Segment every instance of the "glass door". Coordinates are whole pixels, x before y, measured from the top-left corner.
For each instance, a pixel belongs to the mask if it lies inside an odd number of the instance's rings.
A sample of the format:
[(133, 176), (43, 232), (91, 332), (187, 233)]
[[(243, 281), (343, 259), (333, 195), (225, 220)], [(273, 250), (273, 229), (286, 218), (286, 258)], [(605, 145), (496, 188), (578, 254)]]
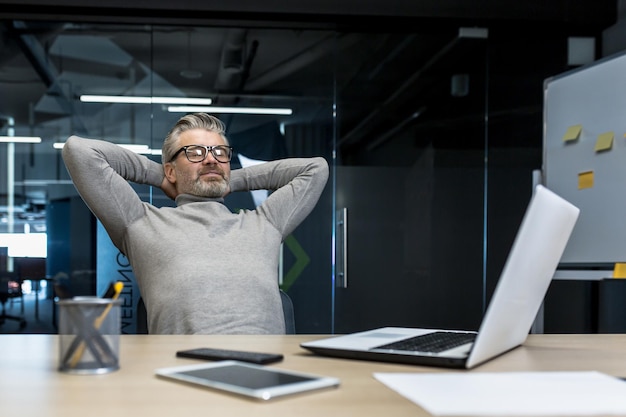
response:
[(355, 66), (338, 55), (337, 72), (337, 129), (334, 165), (334, 276), (333, 333), (343, 333), (390, 325), (434, 327), (477, 328), (483, 313), (485, 286), (485, 242), (487, 159), (486, 99), (487, 31), (479, 29), (461, 29), (448, 34), (360, 34), (348, 57), (361, 56), (358, 71), (351, 72), (344, 70)]

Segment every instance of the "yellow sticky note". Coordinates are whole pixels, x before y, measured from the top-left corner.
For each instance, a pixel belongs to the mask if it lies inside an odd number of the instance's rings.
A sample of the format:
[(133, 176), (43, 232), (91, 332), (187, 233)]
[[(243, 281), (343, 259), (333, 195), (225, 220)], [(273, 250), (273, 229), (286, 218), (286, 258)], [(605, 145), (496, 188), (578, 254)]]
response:
[(578, 139), (582, 130), (582, 125), (578, 124), (580, 125), (575, 125), (568, 127), (568, 128), (562, 139), (565, 142), (573, 141)]
[(586, 172), (582, 172), (578, 174), (578, 188), (579, 190), (583, 189), (592, 188), (594, 184), (594, 172), (592, 171), (588, 171)]
[(615, 263), (613, 274), (613, 278), (626, 278), (626, 263)]
[(597, 152), (609, 150), (612, 148), (613, 141), (614, 137), (614, 133), (612, 132), (607, 132), (599, 135), (597, 138), (594, 150)]

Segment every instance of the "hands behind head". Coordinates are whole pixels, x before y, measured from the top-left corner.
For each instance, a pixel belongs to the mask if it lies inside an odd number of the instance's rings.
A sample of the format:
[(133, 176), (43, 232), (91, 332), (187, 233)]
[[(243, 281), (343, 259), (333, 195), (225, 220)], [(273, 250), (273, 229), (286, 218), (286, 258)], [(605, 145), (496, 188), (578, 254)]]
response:
[(162, 183), (160, 187), (163, 192), (170, 198), (174, 200), (178, 194), (177, 190), (174, 184), (172, 183), (164, 176)]

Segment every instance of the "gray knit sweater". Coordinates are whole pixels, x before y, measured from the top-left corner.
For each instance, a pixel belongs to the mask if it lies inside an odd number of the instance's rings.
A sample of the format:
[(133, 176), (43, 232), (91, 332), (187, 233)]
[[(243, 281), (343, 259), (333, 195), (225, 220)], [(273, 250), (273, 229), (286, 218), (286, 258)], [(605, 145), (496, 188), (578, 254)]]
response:
[(223, 203), (223, 199), (211, 199), (182, 194), (176, 198), (177, 207), (158, 208), (141, 200), (128, 182), (160, 187), (164, 176), (162, 165), (108, 142), (71, 136), (63, 149), (63, 159), (78, 191), (90, 209), (102, 223), (116, 247), (128, 257), (147, 308), (149, 333), (154, 334), (282, 334), (285, 330), (277, 279), (280, 244), (305, 218), (315, 206), (328, 178), (328, 165), (324, 158), (285, 159), (231, 171), (230, 192), (265, 189), (274, 191), (257, 209), (232, 213)]

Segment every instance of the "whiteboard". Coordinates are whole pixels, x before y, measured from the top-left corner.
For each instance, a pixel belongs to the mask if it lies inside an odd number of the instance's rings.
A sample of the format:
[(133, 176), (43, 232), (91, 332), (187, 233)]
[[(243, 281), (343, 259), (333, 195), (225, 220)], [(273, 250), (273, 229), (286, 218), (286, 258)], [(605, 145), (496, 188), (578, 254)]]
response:
[[(565, 251), (561, 263), (596, 265), (626, 261), (626, 54), (619, 54), (569, 72), (547, 79), (544, 84), (544, 138), (543, 181), (545, 185), (581, 209), (580, 217)], [(597, 152), (598, 138), (606, 139), (613, 132), (612, 147)], [(576, 140), (564, 140), (568, 129), (577, 125), (582, 126)]]

